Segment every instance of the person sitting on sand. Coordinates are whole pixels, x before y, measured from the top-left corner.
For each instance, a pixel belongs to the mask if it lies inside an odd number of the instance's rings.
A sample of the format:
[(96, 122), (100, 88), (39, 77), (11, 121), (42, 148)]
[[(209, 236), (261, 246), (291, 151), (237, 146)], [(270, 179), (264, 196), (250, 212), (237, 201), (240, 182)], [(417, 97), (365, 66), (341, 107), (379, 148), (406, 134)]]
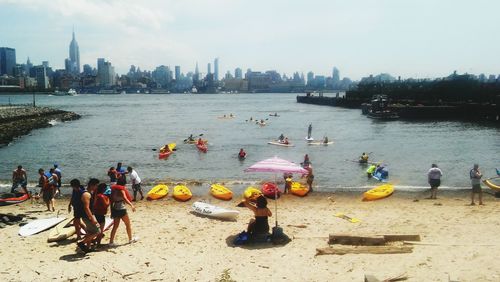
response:
[(248, 208), (254, 212), (255, 219), (250, 220), (247, 228), (247, 232), (252, 236), (263, 234), (268, 234), (270, 229), (268, 221), (268, 217), (272, 216), (272, 213), (268, 207), (267, 209), (267, 199), (261, 194), (256, 200), (256, 204), (254, 204), (248, 199), (243, 199), (243, 204)]
[(70, 213), (73, 206), (73, 223), (77, 237), (77, 240), (81, 240), (81, 219), (83, 212), (84, 214), (81, 198), (82, 195), (85, 190), (78, 179), (73, 179), (70, 181), (70, 185), (72, 188), (72, 193), (70, 201), (68, 205), (68, 213)]
[(244, 159), (246, 157), (246, 153), (243, 148), (241, 148), (238, 154), (238, 156), (240, 159)]
[(436, 164), (431, 164), (431, 168), (428, 172), (428, 183), (430, 184), (431, 188), (431, 195), (428, 199), (437, 199), (437, 190), (441, 183), (440, 179), (442, 176), (442, 171), (438, 168)]
[(124, 183), (122, 179), (119, 179), (116, 185), (111, 186), (112, 191), (111, 194), (111, 216), (114, 221), (113, 226), (110, 237), (109, 245), (112, 247), (116, 246), (114, 243), (114, 239), (121, 220), (125, 223), (127, 235), (130, 243), (136, 242), (138, 240), (136, 237), (132, 237), (132, 231), (130, 219), (127, 213), (126, 204), (130, 205), (134, 213), (135, 211), (135, 207), (130, 200), (131, 198)]
[(27, 188), (27, 174), (26, 172), (21, 165), (19, 165), (16, 170), (13, 171), (12, 178), (12, 182), (11, 193), (15, 193), (15, 191), (19, 185), (20, 185), (23, 190), (23, 192), (29, 195)]

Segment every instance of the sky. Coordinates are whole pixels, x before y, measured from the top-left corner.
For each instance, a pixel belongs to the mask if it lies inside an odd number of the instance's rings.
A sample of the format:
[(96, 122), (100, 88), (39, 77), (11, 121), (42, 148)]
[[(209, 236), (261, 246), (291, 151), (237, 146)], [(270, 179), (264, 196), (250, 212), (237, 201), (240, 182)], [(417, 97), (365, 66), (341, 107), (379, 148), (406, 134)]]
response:
[(126, 73), (132, 64), (144, 70), (153, 70), (158, 65), (181, 66), (181, 72), (194, 71), (195, 63), (199, 63), (200, 71), (206, 73), (206, 64), (219, 57), (220, 77), (228, 70), (234, 73), (236, 67), (258, 71), (273, 70), (290, 75), (295, 71), (330, 76), (335, 65), (342, 76), (357, 80), (370, 74), (389, 73), (397, 77), (432, 78), (446, 76), (454, 71), (478, 74), (500, 74), (500, 1), (494, 0), (259, 0), (25, 0), (0, 0), (0, 47), (16, 48), (17, 63), (24, 63), (28, 56), (35, 65), (47, 60), (53, 68), (64, 68), (64, 59), (70, 56), (68, 50), (73, 26), (80, 49), (81, 65), (89, 64), (95, 68), (97, 58), (105, 58), (113, 64), (118, 74)]

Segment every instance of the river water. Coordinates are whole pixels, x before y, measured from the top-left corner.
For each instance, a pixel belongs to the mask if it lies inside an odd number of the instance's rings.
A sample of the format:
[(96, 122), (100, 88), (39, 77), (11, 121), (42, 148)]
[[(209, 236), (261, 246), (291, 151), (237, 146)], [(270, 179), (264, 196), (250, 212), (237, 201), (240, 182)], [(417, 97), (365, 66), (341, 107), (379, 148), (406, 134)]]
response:
[[(364, 167), (352, 161), (363, 152), (371, 152), (370, 160), (387, 163), (391, 179), (401, 189), (421, 189), (428, 188), (426, 174), (432, 163), (437, 163), (443, 172), (442, 186), (451, 189), (469, 187), (469, 171), (474, 163), (479, 163), (484, 176), (494, 176), (494, 167), (500, 167), (500, 129), (488, 125), (450, 121), (431, 122), (395, 121), (386, 122), (369, 119), (358, 110), (296, 103), (295, 94), (145, 95), (85, 95), (61, 97), (36, 95), (37, 104), (75, 112), (83, 116), (80, 120), (63, 123), (55, 123), (53, 127), (35, 130), (0, 149), (0, 181), (4, 190), (10, 182), (11, 172), (20, 163), (27, 169), (30, 182), (35, 182), (37, 168), (50, 168), (55, 161), (63, 171), (63, 183), (73, 178), (85, 180), (91, 177), (107, 180), (106, 170), (120, 161), (135, 168), (143, 179), (150, 184), (165, 180), (181, 181), (194, 180), (205, 183), (194, 190), (206, 191), (209, 182), (224, 181), (237, 190), (256, 181), (275, 178), (272, 174), (242, 172), (245, 168), (260, 160), (276, 156), (299, 163), (303, 160), (304, 154), (309, 154), (315, 173), (315, 186), (318, 190), (329, 191), (341, 188), (367, 188), (377, 184), (376, 180), (367, 180)], [(190, 134), (201, 134), (210, 141), (208, 154), (199, 153), (194, 146), (181, 143)], [(308, 146), (304, 139), (310, 122), (313, 127), (313, 137), (319, 139), (326, 135), (335, 142), (329, 146)], [(177, 151), (166, 160), (159, 160), (153, 149), (171, 142), (177, 142)], [(1, 95), (0, 103), (31, 103), (31, 95)], [(291, 148), (268, 145), (267, 142), (278, 137), (283, 132), (296, 146)], [(236, 156), (241, 147), (249, 153), (247, 159), (241, 163)], [(250, 117), (267, 120), (267, 125), (263, 127), (247, 121)], [(231, 114), (237, 115), (235, 119), (218, 119), (217, 117)], [(269, 114), (276, 112), (281, 116), (272, 118)]]

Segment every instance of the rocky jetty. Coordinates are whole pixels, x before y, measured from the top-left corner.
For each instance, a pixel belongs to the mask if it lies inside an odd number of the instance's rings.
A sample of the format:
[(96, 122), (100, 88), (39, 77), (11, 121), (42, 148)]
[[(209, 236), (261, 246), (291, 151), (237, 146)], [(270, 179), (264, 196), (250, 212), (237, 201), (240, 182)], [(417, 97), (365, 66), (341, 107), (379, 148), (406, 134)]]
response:
[(82, 116), (75, 113), (52, 108), (42, 107), (12, 106), (5, 107), (0, 106), (0, 147), (7, 145), (16, 138), (27, 134), (34, 129), (49, 127), (52, 126), (49, 122), (55, 120), (62, 121), (68, 121), (78, 119)]

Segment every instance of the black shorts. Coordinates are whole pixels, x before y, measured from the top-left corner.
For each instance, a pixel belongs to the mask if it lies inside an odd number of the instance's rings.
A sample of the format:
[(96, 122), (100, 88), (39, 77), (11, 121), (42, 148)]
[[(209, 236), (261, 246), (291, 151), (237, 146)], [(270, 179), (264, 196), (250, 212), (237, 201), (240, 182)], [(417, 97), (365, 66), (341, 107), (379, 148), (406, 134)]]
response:
[(480, 184), (474, 184), (476, 185), (472, 185), (472, 192), (475, 193), (479, 193), (481, 192), (481, 188)]
[(127, 211), (126, 209), (120, 210), (111, 209), (111, 217), (114, 218), (121, 218), (126, 215), (127, 215)]
[(99, 224), (100, 225), (104, 225), (105, 221), (105, 215), (98, 215), (96, 214), (94, 215), (96, 219)]
[(430, 178), (429, 183), (432, 189), (433, 188), (435, 187), (435, 188), (439, 187), (441, 183), (440, 179), (431, 179)]
[(51, 201), (54, 197), (54, 193), (52, 189), (48, 190), (43, 191), (43, 195), (42, 196), (44, 201), (47, 202)]
[(141, 184), (139, 183), (137, 184), (132, 185), (132, 188), (134, 192), (140, 191), (141, 189)]

